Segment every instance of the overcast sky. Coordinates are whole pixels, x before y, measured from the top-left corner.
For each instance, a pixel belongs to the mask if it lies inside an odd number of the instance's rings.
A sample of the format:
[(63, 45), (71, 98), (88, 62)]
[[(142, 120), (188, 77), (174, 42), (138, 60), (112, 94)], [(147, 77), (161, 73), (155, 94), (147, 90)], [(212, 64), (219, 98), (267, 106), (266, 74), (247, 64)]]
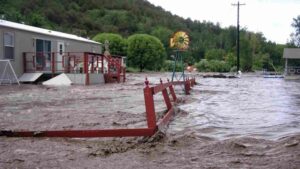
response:
[[(282, 44), (286, 43), (289, 38), (290, 40), (290, 35), (294, 30), (291, 26), (292, 20), (300, 14), (300, 0), (240, 0), (240, 3), (244, 3), (247, 5), (241, 6), (240, 13), (240, 26), (246, 28), (251, 31), (258, 32), (262, 32), (267, 39), (277, 43), (281, 43)], [(236, 25), (236, 21), (237, 7), (230, 5), (237, 2), (237, 0), (147, 0), (156, 6), (160, 6), (167, 11), (185, 18), (190, 18), (193, 20), (197, 20), (201, 21), (206, 20), (215, 23), (219, 22), (222, 27), (227, 27), (231, 25)]]

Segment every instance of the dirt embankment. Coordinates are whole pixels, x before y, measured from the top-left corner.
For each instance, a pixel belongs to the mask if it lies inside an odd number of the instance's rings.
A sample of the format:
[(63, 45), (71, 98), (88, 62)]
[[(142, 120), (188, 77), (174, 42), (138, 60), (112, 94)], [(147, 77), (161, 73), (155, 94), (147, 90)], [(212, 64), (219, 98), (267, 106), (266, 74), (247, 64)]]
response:
[(1, 168), (93, 168), (101, 168), (105, 169), (114, 168), (157, 168), (161, 169), (172, 168), (232, 168), (298, 168), (300, 165), (300, 134), (280, 139), (276, 141), (270, 141), (261, 139), (249, 138), (233, 138), (226, 140), (220, 141), (205, 137), (201, 137), (190, 131), (187, 131), (173, 135), (158, 134), (150, 138), (126, 138), (104, 139), (80, 139), (26, 138), (1, 138), (0, 143), (0, 164)]

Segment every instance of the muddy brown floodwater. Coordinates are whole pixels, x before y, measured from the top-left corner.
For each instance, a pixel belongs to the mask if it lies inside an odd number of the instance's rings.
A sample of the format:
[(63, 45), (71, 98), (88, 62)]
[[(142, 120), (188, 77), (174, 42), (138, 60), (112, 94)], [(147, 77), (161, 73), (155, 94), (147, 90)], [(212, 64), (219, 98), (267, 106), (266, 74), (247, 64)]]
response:
[[(55, 168), (72, 169), (92, 168), (109, 169), (156, 168), (160, 169), (217, 168), (300, 168), (300, 81), (287, 81), (283, 79), (265, 79), (257, 74), (244, 74), (240, 79), (225, 79), (203, 78), (196, 73), (197, 84), (193, 89), (190, 96), (185, 96), (180, 85), (175, 88), (177, 95), (185, 101), (176, 106), (176, 116), (166, 131), (157, 133), (154, 137), (146, 138), (141, 137), (133, 138), (94, 138), (90, 139), (66, 138), (16, 138), (0, 137), (0, 169), (22, 168), (29, 169)], [(144, 80), (146, 75), (151, 84), (159, 83), (159, 78), (165, 79), (172, 75), (169, 73), (153, 73), (149, 74), (128, 74), (127, 82), (123, 84), (115, 84), (84, 86), (56, 87), (47, 87), (38, 85), (0, 86), (0, 130), (48, 130), (71, 129), (133, 128), (146, 126), (145, 111), (143, 94)], [(160, 112), (166, 109), (159, 94), (155, 99), (156, 112)]]

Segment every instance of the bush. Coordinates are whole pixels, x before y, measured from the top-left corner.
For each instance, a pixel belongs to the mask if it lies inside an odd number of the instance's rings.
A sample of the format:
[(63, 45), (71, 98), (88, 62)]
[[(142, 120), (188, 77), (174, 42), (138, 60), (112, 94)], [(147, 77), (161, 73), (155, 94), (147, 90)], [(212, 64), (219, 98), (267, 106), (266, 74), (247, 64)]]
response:
[[(166, 71), (173, 72), (174, 66), (174, 61), (170, 60), (166, 60), (164, 63), (163, 70)], [(181, 72), (182, 70), (182, 66), (178, 64), (176, 66), (176, 72)]]
[(128, 39), (128, 49), (127, 53), (128, 65), (134, 67), (136, 67), (140, 69), (140, 71), (143, 71), (144, 69), (157, 71), (161, 69), (163, 66), (166, 56), (165, 48), (158, 38), (145, 34), (137, 34), (130, 36)]
[(232, 68), (231, 66), (230, 72), (237, 72), (237, 66), (233, 66)]
[(130, 67), (126, 67), (126, 72), (132, 73), (136, 73), (140, 71), (136, 68)]
[(199, 72), (207, 72), (211, 71), (210, 68), (209, 62), (205, 59), (202, 59), (200, 62), (196, 63), (195, 67), (196, 65), (196, 67)]
[[(127, 51), (126, 52), (127, 48), (126, 40), (122, 38), (122, 36), (118, 34), (108, 33), (99, 33), (101, 34), (97, 34), (93, 39), (94, 40), (103, 44), (104, 44), (107, 39), (109, 42), (109, 50), (111, 55), (120, 55), (125, 56)], [(104, 53), (104, 50), (103, 51)]]
[(229, 72), (231, 67), (230, 66), (229, 64), (224, 61), (214, 60), (207, 61), (206, 59), (202, 59), (201, 61), (196, 64), (196, 68), (197, 68), (199, 72)]
[(226, 53), (225, 60), (231, 67), (232, 67), (236, 65), (237, 64), (237, 60), (236, 56), (232, 53), (228, 53), (227, 55)]
[(223, 60), (225, 55), (225, 51), (222, 49), (212, 49), (208, 50), (205, 54), (205, 59), (210, 60)]

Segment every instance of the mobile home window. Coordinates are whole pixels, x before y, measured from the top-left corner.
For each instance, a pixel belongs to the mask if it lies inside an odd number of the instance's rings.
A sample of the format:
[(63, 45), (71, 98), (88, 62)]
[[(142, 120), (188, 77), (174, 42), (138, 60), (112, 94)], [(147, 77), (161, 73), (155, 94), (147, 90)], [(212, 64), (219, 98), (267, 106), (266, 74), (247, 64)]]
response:
[(14, 34), (9, 32), (4, 32), (4, 59), (9, 59), (13, 60), (14, 58)]

